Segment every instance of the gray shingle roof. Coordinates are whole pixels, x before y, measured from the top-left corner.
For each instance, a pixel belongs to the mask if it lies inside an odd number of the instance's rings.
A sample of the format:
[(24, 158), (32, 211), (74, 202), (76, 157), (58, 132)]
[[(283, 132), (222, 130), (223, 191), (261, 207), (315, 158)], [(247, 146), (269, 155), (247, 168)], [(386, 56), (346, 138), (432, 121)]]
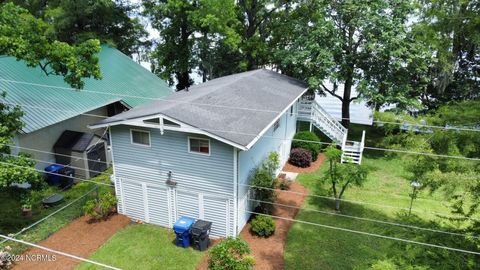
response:
[(234, 143), (245, 147), (251, 142), (284, 110), (302, 94), (307, 88), (306, 84), (293, 78), (269, 70), (261, 69), (218, 78), (192, 87), (187, 91), (180, 91), (161, 100), (151, 102), (110, 118), (106, 119), (95, 125), (108, 125), (121, 124), (121, 121), (161, 114), (210, 133), (223, 138)]

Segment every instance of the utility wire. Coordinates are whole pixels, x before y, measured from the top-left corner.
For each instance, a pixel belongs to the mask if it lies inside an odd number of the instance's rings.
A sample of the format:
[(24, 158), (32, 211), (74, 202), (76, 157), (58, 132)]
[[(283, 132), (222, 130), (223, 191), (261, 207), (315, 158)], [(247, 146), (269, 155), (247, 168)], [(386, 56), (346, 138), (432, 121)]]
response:
[[(450, 158), (464, 160), (476, 161), (480, 161), (480, 158), (473, 158), (461, 156), (446, 155), (414, 151), (397, 149), (396, 149), (365, 146), (362, 148), (377, 151), (391, 152), (408, 154), (417, 155), (421, 155), (435, 157), (446, 158)], [(286, 141), (294, 141), (312, 143), (324, 145), (338, 145), (333, 142), (326, 142), (316, 141), (297, 139), (294, 138), (290, 139), (272, 136), (263, 135), (259, 138), (268, 138), (281, 140)], [(209, 131), (213, 131), (227, 133), (242, 135), (253, 136), (258, 136), (258, 134), (246, 133), (233, 131), (213, 129), (203, 128), (203, 130)], [(3, 144), (9, 146), (14, 147), (23, 148), (21, 147), (9, 144)], [(39, 151), (40, 152), (52, 153), (53, 152)], [(37, 149), (33, 149), (34, 152)], [(27, 147), (23, 149), (28, 149)]]
[(329, 229), (336, 230), (353, 233), (370, 236), (380, 238), (408, 243), (437, 248), (458, 252), (476, 255), (480, 255), (480, 252), (478, 252), (450, 247), (422, 242), (411, 240), (395, 237), (388, 236), (350, 229), (317, 223), (301, 220), (288, 218), (272, 215), (265, 214), (251, 211), (245, 211), (252, 214), (271, 217), (278, 219), (310, 225), (321, 227)]
[(343, 217), (348, 218), (360, 220), (389, 225), (420, 230), (428, 231), (436, 233), (446, 234), (456, 236), (461, 236), (466, 238), (471, 237), (479, 240), (480, 236), (469, 235), (465, 234), (446, 231), (428, 228), (399, 223), (386, 221), (375, 219), (360, 217), (343, 214), (326, 211), (319, 210), (310, 208), (300, 207), (292, 205), (284, 204), (253, 199), (247, 199), (250, 201), (275, 205), (282, 207), (290, 208), (309, 211), (324, 214)]
[[(8, 236), (15, 237), (24, 232), (28, 230), (46, 220), (51, 217), (67, 208), (81, 199), (85, 197), (98, 188), (96, 187), (92, 189), (86, 192), (86, 193), (67, 204), (39, 220), (33, 223), (27, 227), (21, 229), (21, 230), (14, 234)], [(7, 239), (5, 239), (1, 241), (0, 242), (1, 245), (3, 243), (9, 240)]]
[(50, 252), (74, 259), (92, 264), (106, 268), (116, 270), (122, 270), (119, 268), (115, 267), (105, 264), (94, 261), (74, 255), (61, 251), (56, 250), (36, 244), (22, 240), (16, 239), (8, 236), (2, 235), (0, 233), (0, 237), (5, 239), (8, 240), (23, 244), (29, 246), (44, 250)]
[[(335, 200), (335, 198), (314, 194), (309, 194), (296, 192), (292, 191), (275, 189), (271, 188), (257, 186), (244, 184), (239, 183), (238, 185), (249, 187), (251, 188), (264, 189), (276, 191), (292, 193), (297, 195), (315, 197), (331, 200)], [(362, 204), (375, 206), (387, 208), (392, 208), (402, 210), (409, 210), (409, 208), (380, 204), (373, 203), (361, 201), (352, 200), (344, 199), (336, 199), (338, 200), (356, 204)], [(437, 215), (450, 217), (455, 218), (462, 218), (460, 217), (449, 216), (442, 213), (434, 212), (423, 211), (415, 209), (410, 210), (412, 211), (422, 213), (431, 213)], [(84, 181), (103, 184), (106, 185), (106, 184), (81, 178), (73, 178), (80, 181)], [(16, 165), (8, 163), (8, 165), (11, 165), (28, 169), (33, 169), (33, 168), (25, 166)], [(134, 180), (118, 177), (121, 179), (131, 182), (136, 182), (141, 183), (141, 182)], [(103, 172), (97, 171), (92, 171), (100, 174), (110, 176), (111, 174)], [(64, 175), (48, 172), (50, 174), (64, 176)], [(28, 158), (28, 159), (45, 162), (37, 159)], [(218, 193), (230, 195), (228, 193), (215, 192)], [(46, 173), (40, 170), (34, 169), (37, 171)], [(478, 219), (470, 218), (469, 219), (476, 220)], [(161, 186), (167, 187), (165, 184)], [(1, 164), (6, 162), (0, 162)], [(77, 168), (76, 166), (71, 168)], [(153, 185), (159, 185), (158, 183)], [(185, 191), (189, 191), (186, 188)], [(113, 184), (109, 186), (114, 186)], [(73, 177), (67, 176), (71, 178)]]
[[(8, 146), (12, 148), (16, 148), (23, 149), (29, 151), (43, 153), (47, 154), (51, 154), (66, 157), (72, 158), (75, 156), (63, 154), (47, 151), (42, 150), (38, 149), (23, 147), (12, 144), (4, 144), (0, 143), (0, 145)], [(107, 162), (103, 161), (101, 161), (85, 158), (78, 157), (79, 160), (93, 161), (94, 162), (103, 163), (107, 164)]]
[[(307, 196), (317, 197), (325, 199), (333, 200), (334, 198), (327, 196), (318, 195), (314, 194), (307, 194), (295, 192), (291, 191), (281, 190), (270, 188), (257, 186), (244, 184), (239, 183), (239, 185), (250, 187), (250, 188), (267, 189), (275, 191), (287, 192), (294, 193), (298, 195)], [(361, 201), (350, 200), (344, 199), (339, 199), (337, 200), (358, 204), (365, 204), (382, 207), (391, 208), (395, 208), (401, 210), (410, 210), (407, 208), (399, 207), (395, 206), (379, 204), (372, 203)], [(110, 176), (111, 174), (105, 172), (97, 171), (89, 170), (102, 175)], [(49, 162), (42, 160), (27, 157), (27, 159), (34, 160), (38, 162), (45, 163), (49, 163)], [(430, 212), (437, 215), (445, 216), (449, 216), (444, 214), (436, 212)], [(31, 167), (15, 165), (15, 166), (29, 169), (33, 169)], [(75, 169), (86, 170), (83, 168), (76, 167), (72, 166), (69, 166)], [(426, 212), (420, 210), (412, 209), (412, 211), (421, 212)], [(74, 179), (85, 181), (89, 181), (89, 180), (78, 178)], [(61, 175), (57, 174), (48, 172), (48, 174)], [(5, 154), (7, 155), (14, 156), (13, 154)], [(9, 163), (8, 163), (8, 165), (14, 165)], [(98, 182), (92, 181), (95, 183), (100, 183)], [(401, 196), (406, 198), (408, 196)], [(469, 218), (475, 220), (479, 219)], [(477, 179), (476, 177), (471, 179)], [(459, 218), (458, 216), (453, 218)], [(1, 164), (5, 162), (0, 162)], [(133, 181), (128, 179), (127, 179), (129, 181)], [(39, 171), (41, 170), (36, 170)], [(43, 172), (45, 171), (40, 171)]]
[[(112, 184), (106, 184), (106, 183), (89, 180), (75, 177), (71, 176), (68, 176), (61, 174), (50, 172), (47, 173), (49, 174), (64, 177), (66, 177), (77, 180), (87, 182), (89, 182), (101, 185), (110, 186), (114, 187), (114, 185)], [(45, 171), (37, 169), (32, 167), (16, 165), (17, 164), (13, 164), (6, 162), (0, 161), (0, 164), (4, 164), (4, 165), (17, 167), (21, 168), (25, 168), (40, 172), (45, 173)]]
[[(239, 183), (238, 185), (244, 186), (252, 188), (259, 189), (269, 190), (287, 193), (293, 194), (306, 197), (313, 197), (325, 199), (330, 200), (335, 200), (342, 201), (350, 203), (370, 205), (380, 207), (396, 209), (403, 210), (411, 210), (408, 208), (389, 205), (373, 203), (361, 201), (352, 200), (344, 199), (339, 199), (333, 198), (329, 196), (323, 196), (323, 195), (303, 193), (294, 191), (277, 189), (271, 188), (252, 185), (243, 184)], [(431, 211), (424, 211), (412, 208), (411, 211), (421, 213), (427, 213), (445, 217), (460, 219), (463, 219), (464, 217), (450, 215), (442, 213)], [(470, 217), (465, 219), (471, 220), (480, 221), (480, 219)]]
[[(480, 128), (468, 128), (457, 126), (443, 126), (420, 124), (412, 122), (407, 121), (397, 122), (376, 120), (372, 120), (373, 123), (378, 124), (387, 124), (403, 126), (423, 128), (431, 128), (447, 130), (462, 131), (480, 132)], [(31, 108), (41, 109), (53, 111), (64, 112), (71, 112), (78, 113), (77, 111), (69, 110), (59, 110), (57, 109), (37, 106), (28, 105), (17, 103), (2, 102), (5, 104), (14, 105), (22, 107)], [(79, 115), (84, 115), (93, 117), (106, 118), (110, 118), (110, 117), (102, 115), (84, 113)], [(163, 99), (158, 99), (168, 101), (174, 103), (176, 102), (187, 103), (195, 105), (199, 105), (200, 104), (190, 102), (173, 100)], [(253, 111), (281, 113), (281, 111), (276, 111), (262, 110), (250, 108), (249, 111)], [(207, 104), (201, 103), (202, 106), (206, 106), (219, 107), (217, 106), (227, 107), (221, 105)], [(237, 107), (228, 107), (228, 108), (244, 110), (247, 108)], [(289, 115), (301, 116), (305, 115), (297, 113), (289, 113)], [(350, 118), (340, 118), (346, 120), (353, 120)], [(339, 119), (331, 116), (337, 120)], [(144, 97), (137, 97), (140, 98), (146, 98)]]

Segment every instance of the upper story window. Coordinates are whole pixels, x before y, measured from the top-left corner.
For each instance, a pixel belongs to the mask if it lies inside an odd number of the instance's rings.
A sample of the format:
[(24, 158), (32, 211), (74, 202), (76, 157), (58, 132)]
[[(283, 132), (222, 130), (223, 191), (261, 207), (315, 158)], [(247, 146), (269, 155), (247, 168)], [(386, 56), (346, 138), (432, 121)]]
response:
[(189, 152), (198, 153), (206, 155), (210, 155), (210, 140), (208, 139), (196, 138), (190, 137), (188, 138), (189, 142)]
[(290, 116), (293, 116), (293, 112), (294, 114), (293, 109), (294, 109), (293, 106), (293, 104), (290, 108)]
[(132, 129), (130, 130), (131, 134), (131, 143), (145, 146), (151, 146), (150, 133), (149, 131), (140, 130), (136, 130)]
[(273, 131), (276, 131), (280, 126), (280, 119), (279, 119), (274, 123), (273, 127)]

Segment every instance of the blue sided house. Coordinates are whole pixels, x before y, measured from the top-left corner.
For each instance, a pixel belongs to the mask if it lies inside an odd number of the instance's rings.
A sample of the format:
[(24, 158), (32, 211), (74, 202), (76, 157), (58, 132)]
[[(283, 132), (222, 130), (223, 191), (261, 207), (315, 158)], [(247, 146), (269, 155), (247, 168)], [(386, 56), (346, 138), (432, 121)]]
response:
[(145, 104), (92, 125), (91, 129), (109, 127), (113, 156), (115, 187), (118, 200), (118, 211), (134, 219), (171, 228), (177, 219), (184, 216), (213, 222), (211, 235), (215, 237), (237, 236), (248, 220), (252, 205), (248, 198), (249, 190), (248, 183), (250, 173), (273, 151), (279, 152), (282, 166), (288, 159), (292, 139), (296, 131), (298, 121), (307, 121), (321, 130), (348, 153), (356, 157), (353, 162), (361, 162), (362, 142), (346, 142), (347, 130), (316, 103), (314, 99), (301, 98), (308, 91), (305, 83), (272, 71), (262, 69), (223, 77), (180, 91), (160, 100)]

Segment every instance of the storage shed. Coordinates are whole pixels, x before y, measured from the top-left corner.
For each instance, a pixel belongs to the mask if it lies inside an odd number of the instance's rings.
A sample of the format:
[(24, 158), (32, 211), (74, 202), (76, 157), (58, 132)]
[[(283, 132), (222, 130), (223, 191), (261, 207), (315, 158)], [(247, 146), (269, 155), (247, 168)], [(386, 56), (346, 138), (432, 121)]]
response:
[(107, 159), (107, 143), (105, 139), (93, 133), (87, 133), (68, 130), (65, 130), (55, 143), (54, 148), (56, 163), (69, 166), (75, 169), (77, 178), (88, 179), (97, 175), (101, 172), (107, 169), (109, 161)]

